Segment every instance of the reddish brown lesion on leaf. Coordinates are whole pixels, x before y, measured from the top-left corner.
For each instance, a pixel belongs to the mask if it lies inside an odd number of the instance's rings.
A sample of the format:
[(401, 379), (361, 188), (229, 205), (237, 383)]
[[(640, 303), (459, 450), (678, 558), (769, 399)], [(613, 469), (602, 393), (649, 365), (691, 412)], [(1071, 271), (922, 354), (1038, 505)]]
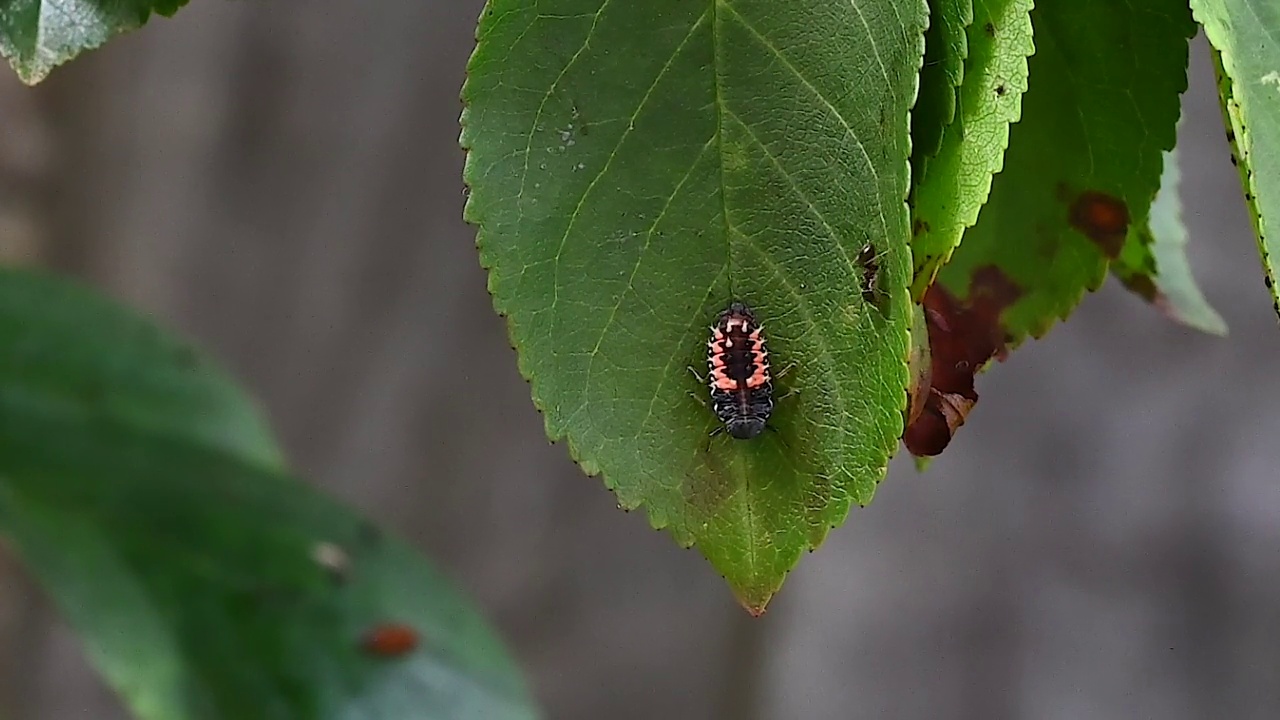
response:
[(417, 648), (421, 639), (417, 630), (405, 624), (390, 622), (376, 625), (367, 630), (360, 638), (360, 646), (367, 654), (384, 658), (394, 658), (406, 655)]
[(1097, 191), (1087, 190), (1078, 194), (1070, 204), (1068, 212), (1068, 220), (1071, 226), (1093, 241), (1108, 258), (1114, 259), (1119, 256), (1127, 234), (1130, 221), (1130, 215), (1126, 204), (1114, 196)]
[(968, 304), (963, 304), (936, 282), (924, 295), (923, 303), (932, 359), (930, 387), (922, 407), (910, 409), (911, 420), (902, 439), (909, 452), (917, 456), (932, 456), (941, 454), (978, 400), (974, 384), (974, 374), (993, 358), (1003, 360), (1007, 353), (1008, 337), (1000, 322), (1001, 313), (1021, 296), (1022, 290), (997, 267), (986, 266), (976, 270), (971, 280)]

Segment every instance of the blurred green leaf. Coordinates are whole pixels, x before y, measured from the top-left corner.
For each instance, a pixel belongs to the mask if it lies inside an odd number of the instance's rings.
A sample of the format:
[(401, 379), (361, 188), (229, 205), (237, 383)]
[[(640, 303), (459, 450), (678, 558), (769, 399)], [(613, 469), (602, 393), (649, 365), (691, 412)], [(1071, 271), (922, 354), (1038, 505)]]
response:
[[(481, 619), (412, 550), (346, 510), (278, 472), (279, 459), (255, 413), (225, 379), (187, 348), (80, 288), (41, 276), (0, 270), (0, 338), (6, 349), (0, 364), (0, 532), (84, 638), (91, 658), (136, 715), (144, 720), (287, 718), (293, 720), (360, 717), (504, 719), (534, 717), (519, 675)], [(370, 632), (387, 624), (404, 625), (420, 640), (401, 657), (383, 657), (362, 646)]]
[(0, 348), (0, 382), (107, 420), (142, 427), (155, 434), (190, 439), (270, 469), (281, 469), (285, 463), (257, 405), (222, 371), (188, 344), (163, 334), (157, 327), (83, 287), (22, 270), (0, 269)]
[(1225, 321), (1207, 302), (1194, 279), (1186, 252), (1187, 232), (1182, 220), (1179, 192), (1180, 172), (1176, 149), (1166, 153), (1160, 189), (1151, 205), (1149, 229), (1128, 238), (1119, 258), (1112, 265), (1112, 272), (1131, 290), (1179, 322), (1207, 333), (1225, 335), (1227, 331)]
[[(491, 0), (484, 11), (466, 85), (463, 142), (467, 149), (468, 219), (480, 226), (478, 243), (497, 311), (504, 314), (550, 438), (568, 438), (571, 453), (589, 474), (602, 473), (624, 508), (646, 507), (653, 526), (668, 528), (681, 545), (697, 544), (750, 611), (760, 613), (805, 549), (816, 547), (854, 503), (868, 503), (902, 432), (908, 338), (908, 116), (923, 55), (924, 1), (647, 0), (643, 2)], [(781, 398), (771, 424), (777, 431), (746, 442), (709, 434), (718, 422), (705, 406), (707, 391), (687, 368), (704, 368), (708, 326), (733, 298), (749, 303), (766, 327), (774, 370), (793, 369), (775, 384)], [(869, 243), (878, 257), (874, 264), (857, 260)], [(880, 268), (870, 283), (867, 266)]]
[(969, 50), (956, 120), (947, 126), (934, 154), (914, 187), (912, 245), (914, 264), (912, 296), (920, 299), (939, 269), (950, 257), (966, 229), (974, 224), (990, 190), (993, 175), (1001, 171), (1010, 127), (1020, 116), (1022, 94), (1026, 91), (1028, 78), (1027, 57), (1034, 52), (1030, 14), (1032, 0), (975, 0), (967, 37)]
[(1007, 306), (1000, 319), (1000, 332), (1014, 345), (1029, 335), (1038, 337), (1073, 309), (1085, 292), (1102, 283), (1110, 259), (1117, 257), (1128, 237), (1146, 228), (1149, 207), (1159, 185), (1162, 151), (1173, 148), (1182, 92), (1186, 86), (1187, 43), (1195, 28), (1184, 0), (1134, 0), (1122, 4), (1103, 0), (1083, 0), (1070, 3), (1037, 2), (1032, 14), (1036, 49), (1029, 62), (1029, 89), (1023, 96), (1021, 121), (1012, 127), (1003, 170), (994, 178), (989, 200), (938, 279), (950, 293), (971, 302), (979, 294)]
[(1280, 315), (1280, 291), (1277, 287), (1276, 258), (1280, 257), (1280, 233), (1274, 232), (1280, 216), (1280, 57), (1280, 5), (1273, 0), (1191, 0), (1191, 6), (1215, 52), (1220, 94), (1233, 151), (1233, 159), (1240, 172), (1246, 200), (1252, 216), (1274, 309)]
[(153, 12), (166, 16), (172, 16), (188, 0), (0, 0), (0, 54), (6, 57), (24, 83), (35, 84), (44, 79), (52, 69), (88, 50), (97, 48), (115, 35), (142, 27)]

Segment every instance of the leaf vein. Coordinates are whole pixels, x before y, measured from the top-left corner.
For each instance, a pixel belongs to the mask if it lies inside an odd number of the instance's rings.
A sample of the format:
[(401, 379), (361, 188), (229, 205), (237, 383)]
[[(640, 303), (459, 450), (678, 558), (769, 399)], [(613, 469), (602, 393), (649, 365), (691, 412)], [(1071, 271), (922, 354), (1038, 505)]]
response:
[[(878, 188), (880, 181), (879, 175), (862, 141), (844, 116), (835, 106), (790, 60), (761, 33), (731, 6), (726, 4), (725, 6), (739, 23), (746, 30), (766, 49), (810, 92), (833, 114), (862, 156), (866, 163), (868, 171)], [(888, 223), (883, 211), (883, 198), (877, 193), (877, 211), (884, 234), (888, 236)]]

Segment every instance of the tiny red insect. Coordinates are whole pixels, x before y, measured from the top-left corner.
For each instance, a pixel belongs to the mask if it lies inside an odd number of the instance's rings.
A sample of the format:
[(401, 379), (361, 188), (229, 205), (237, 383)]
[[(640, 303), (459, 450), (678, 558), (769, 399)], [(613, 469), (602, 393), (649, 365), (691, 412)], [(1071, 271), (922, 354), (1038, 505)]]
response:
[(360, 642), (362, 649), (367, 653), (381, 657), (389, 658), (400, 657), (416, 649), (419, 643), (419, 636), (416, 630), (403, 624), (391, 623), (385, 623), (374, 627), (363, 635)]
[(756, 320), (750, 308), (742, 302), (734, 301), (717, 318), (708, 343), (708, 382), (711, 391), (712, 409), (725, 426), (714, 431), (726, 430), (735, 439), (751, 439), (762, 433), (773, 410), (772, 387), (769, 360), (762, 327)]

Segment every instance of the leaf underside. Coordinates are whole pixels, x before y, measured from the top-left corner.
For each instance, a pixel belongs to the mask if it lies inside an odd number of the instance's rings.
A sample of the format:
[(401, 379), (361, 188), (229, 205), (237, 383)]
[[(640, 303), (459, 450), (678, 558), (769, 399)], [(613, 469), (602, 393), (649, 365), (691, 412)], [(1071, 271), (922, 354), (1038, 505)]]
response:
[(1129, 236), (1146, 229), (1149, 207), (1159, 185), (1163, 152), (1174, 147), (1181, 94), (1186, 86), (1187, 44), (1195, 28), (1184, 0), (1135, 0), (1125, 3), (1089, 0), (1071, 3), (1038, 3), (1032, 13), (1036, 51), (1029, 61), (1030, 87), (1023, 97), (1021, 121), (1011, 128), (1008, 151), (976, 223), (938, 277), (947, 291), (971, 304), (979, 296), (1005, 307), (997, 329), (1011, 345), (1029, 336), (1039, 337), (1074, 308), (1086, 290), (1096, 289), (1104, 279), (1108, 262), (1118, 256)]
[(1191, 6), (1215, 52), (1219, 89), (1234, 160), (1240, 172), (1246, 201), (1251, 213), (1265, 272), (1265, 281), (1272, 297), (1274, 310), (1280, 315), (1280, 291), (1277, 286), (1275, 258), (1280, 257), (1280, 238), (1273, 229), (1280, 212), (1280, 102), (1280, 6), (1270, 0), (1192, 0)]
[[(280, 472), (281, 459), (255, 408), (221, 373), (191, 349), (85, 290), (35, 274), (0, 270), (0, 454), (0, 532), (85, 640), (90, 658), (137, 717), (147, 720), (389, 717), (505, 719), (534, 717), (519, 675), (479, 617), (405, 545)], [(420, 647), (397, 659), (373, 656), (361, 646), (363, 635), (386, 622), (402, 624), (418, 633)]]
[(988, 196), (993, 175), (1001, 171), (1011, 123), (1017, 122), (1028, 79), (1027, 57), (1034, 52), (1030, 14), (1032, 0), (974, 0), (967, 32), (969, 48), (956, 118), (944, 128), (938, 149), (917, 181), (912, 201), (913, 299), (920, 300), (940, 267), (947, 262), (966, 230), (978, 220), (979, 211)]
[(1160, 189), (1150, 208), (1149, 228), (1137, 235), (1129, 235), (1119, 258), (1111, 266), (1112, 273), (1128, 288), (1159, 308), (1174, 320), (1207, 333), (1225, 336), (1227, 329), (1225, 322), (1204, 297), (1194, 279), (1186, 249), (1188, 238), (1181, 214), (1181, 200), (1179, 196), (1180, 170), (1176, 149), (1166, 152)]
[(3, 0), (0, 4), (0, 54), (7, 58), (23, 82), (34, 85), (45, 78), (52, 69), (85, 51), (96, 48), (115, 35), (141, 27), (153, 12), (170, 17), (188, 0)]
[[(681, 545), (697, 545), (750, 611), (761, 612), (803, 550), (815, 547), (854, 503), (868, 503), (901, 433), (907, 374), (907, 238), (908, 114), (923, 53), (924, 4), (879, 0), (718, 1), (492, 0), (484, 10), (464, 92), (463, 145), (467, 148), (468, 220), (479, 225), (478, 243), (497, 311), (507, 316), (520, 363), (551, 438), (567, 438), (573, 456), (589, 474), (601, 473), (623, 508), (645, 507), (654, 526), (669, 529)], [(780, 398), (768, 432), (748, 442), (708, 435), (718, 424), (706, 406), (707, 390), (687, 368), (704, 369), (708, 325), (733, 298), (747, 302), (764, 324)], [(870, 279), (858, 253), (869, 243), (876, 252), (875, 293), (862, 293)]]

